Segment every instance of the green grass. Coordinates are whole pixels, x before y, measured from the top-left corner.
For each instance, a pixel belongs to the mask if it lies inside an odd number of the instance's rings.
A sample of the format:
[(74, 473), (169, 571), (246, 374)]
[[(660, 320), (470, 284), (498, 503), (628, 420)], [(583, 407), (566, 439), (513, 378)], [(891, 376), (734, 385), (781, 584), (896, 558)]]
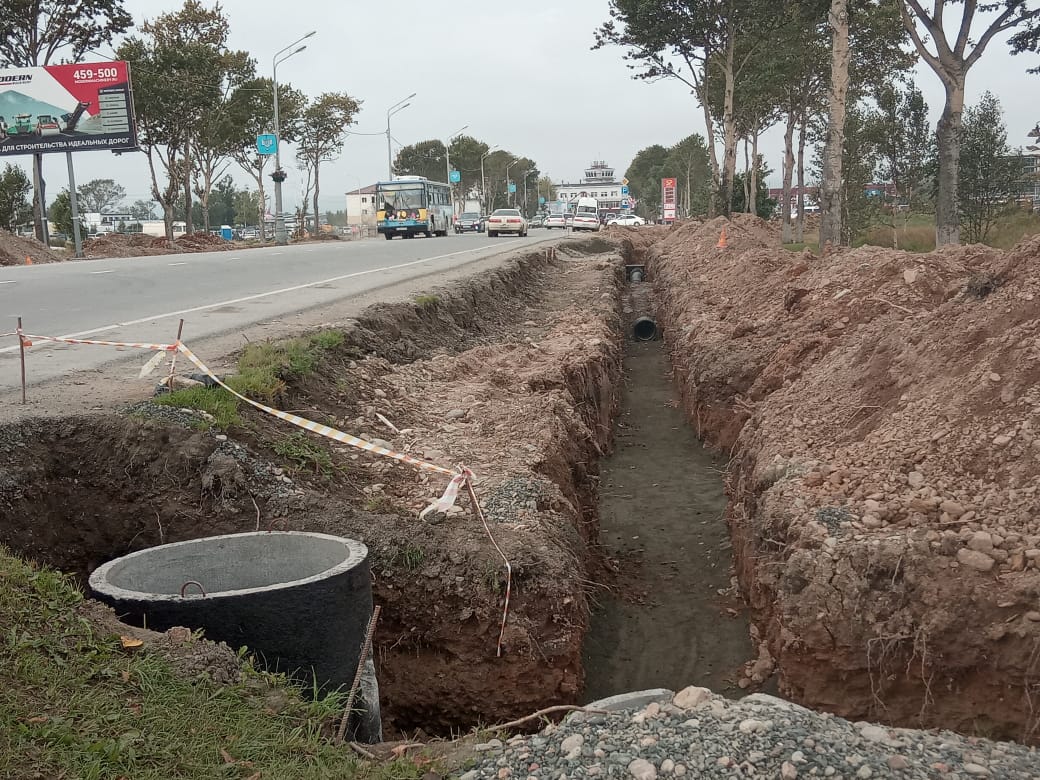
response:
[(415, 303), (417, 307), (424, 310), (436, 307), (440, 300), (438, 296), (433, 294), (424, 294), (416, 297), (415, 299)]
[(296, 432), (287, 435), (274, 444), (273, 448), (275, 453), (292, 462), (296, 472), (306, 470), (326, 476), (333, 474), (334, 468), (329, 447), (309, 438), (302, 432)]
[[(286, 392), (287, 382), (299, 379), (314, 372), (329, 352), (341, 346), (345, 340), (341, 331), (325, 330), (303, 337), (274, 342), (250, 343), (240, 355), (236, 374), (226, 379), (226, 384), (240, 394), (269, 405), (276, 405)], [(175, 391), (153, 399), (157, 404), (205, 411), (215, 418), (214, 425), (222, 431), (241, 423), (238, 411), (241, 402), (221, 388), (194, 387)]]
[[(334, 747), (324, 735), (343, 702), (340, 696), (307, 703), (291, 688), (279, 713), (268, 708), (258, 691), (278, 682), (247, 668), (243, 683), (223, 687), (200, 677), (190, 681), (175, 674), (163, 658), (145, 649), (128, 655), (116, 636), (102, 635), (75, 611), (83, 597), (69, 579), (52, 570), (31, 566), (0, 549), (0, 735), (0, 777), (17, 780), (42, 777), (155, 779), (186, 778), (301, 778), (419, 778), (426, 769), (404, 759), (378, 765), (363, 763), (348, 749)], [(221, 751), (233, 759), (228, 764)]]

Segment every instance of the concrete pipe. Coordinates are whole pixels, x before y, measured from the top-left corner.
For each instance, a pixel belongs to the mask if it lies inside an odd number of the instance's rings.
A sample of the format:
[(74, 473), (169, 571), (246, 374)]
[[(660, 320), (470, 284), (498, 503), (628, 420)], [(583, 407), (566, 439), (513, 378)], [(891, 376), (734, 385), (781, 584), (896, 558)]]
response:
[(643, 272), (639, 269), (631, 271), (631, 283), (638, 283), (643, 281)]
[(653, 341), (657, 336), (657, 326), (655, 321), (648, 317), (640, 317), (634, 323), (632, 329), (632, 333), (635, 340), (640, 341)]
[[(231, 648), (247, 647), (268, 670), (287, 673), (309, 693), (315, 683), (322, 694), (340, 688), (347, 689), (353, 681), (373, 607), (367, 547), (359, 541), (323, 534), (304, 532), (254, 532), (211, 537), (168, 544), (136, 552), (104, 564), (93, 572), (88, 582), (96, 597), (111, 606), (127, 622), (162, 632), (176, 625), (203, 630), (207, 639), (226, 642)], [(370, 742), (381, 741), (378, 694), (373, 667), (369, 661), (359, 698), (363, 712), (350, 723), (355, 739)]]

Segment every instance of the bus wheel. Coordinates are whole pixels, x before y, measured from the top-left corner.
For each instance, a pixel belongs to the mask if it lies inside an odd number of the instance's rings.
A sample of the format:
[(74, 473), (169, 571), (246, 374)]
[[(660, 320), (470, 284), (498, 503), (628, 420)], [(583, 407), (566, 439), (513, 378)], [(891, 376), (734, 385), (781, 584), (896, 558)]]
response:
[(384, 233), (384, 236), (386, 240), (392, 240), (392, 234), (388, 233)]

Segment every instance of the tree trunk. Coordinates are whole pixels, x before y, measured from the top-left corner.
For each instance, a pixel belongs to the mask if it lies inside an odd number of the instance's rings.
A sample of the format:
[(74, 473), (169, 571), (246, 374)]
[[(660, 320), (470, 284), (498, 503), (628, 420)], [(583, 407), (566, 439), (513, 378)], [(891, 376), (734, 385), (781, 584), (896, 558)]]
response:
[(758, 151), (759, 129), (757, 120), (753, 123), (752, 132), (752, 161), (750, 177), (749, 213), (757, 216), (757, 195), (759, 176), (759, 158)]
[(186, 140), (184, 147), (184, 157), (182, 161), (183, 169), (183, 191), (185, 202), (185, 235), (190, 234), (194, 232), (192, 213), (191, 172), (191, 147), (190, 140)]
[(820, 201), (821, 213), (819, 240), (821, 251), (828, 245), (837, 246), (842, 240), (842, 164), (845, 135), (846, 105), (849, 80), (849, 64), (850, 60), (848, 0), (831, 0), (829, 19), (832, 35), (831, 79), (827, 139), (824, 151)]
[(320, 232), (318, 204), (319, 192), (319, 162), (315, 159), (314, 172), (313, 205), (314, 223), (314, 227), (312, 235), (317, 236)]
[(724, 72), (725, 80), (723, 117), (724, 144), (724, 165), (722, 185), (723, 208), (721, 213), (726, 216), (730, 215), (732, 202), (737, 148), (737, 137), (734, 110), (734, 69), (735, 35), (731, 19), (727, 24), (728, 31), (726, 47)]
[(173, 202), (170, 201), (163, 204), (164, 220), (166, 237), (167, 241), (172, 243), (174, 239), (173, 230)]
[(785, 127), (785, 153), (783, 171), (782, 198), (782, 244), (792, 243), (793, 237), (791, 214), (791, 193), (794, 163), (795, 162), (793, 145), (796, 116), (793, 109), (788, 111)]
[(937, 185), (936, 214), (936, 247), (960, 243), (960, 220), (958, 194), (958, 184), (964, 97), (964, 75), (946, 82), (946, 98), (943, 112), (937, 126), (939, 167)]
[(751, 167), (748, 137), (746, 136), (742, 139), (744, 148), (745, 166), (744, 174), (742, 186), (744, 201), (744, 213), (751, 213), (750, 206), (750, 200), (751, 196), (750, 189), (750, 183)]
[(34, 229), (37, 240), (45, 245), (49, 245), (49, 231), (47, 223), (45, 185), (42, 175), (42, 154), (34, 154), (32, 167), (33, 179), (33, 207)]
[(804, 109), (799, 119), (797, 163), (797, 186), (798, 190), (797, 203), (797, 216), (795, 238), (796, 243), (804, 243), (805, 195), (804, 154), (808, 119), (806, 110)]
[(709, 196), (707, 217), (711, 219), (719, 214), (722, 197), (722, 179), (719, 159), (717, 152), (713, 118), (707, 92), (708, 68), (705, 64), (704, 74), (698, 96), (704, 115), (707, 140), (707, 146), (712, 177), (712, 183)]
[(204, 232), (209, 233), (211, 228), (210, 217), (208, 209), (208, 204), (210, 192), (208, 183), (203, 193), (200, 197), (200, 203), (203, 219)]

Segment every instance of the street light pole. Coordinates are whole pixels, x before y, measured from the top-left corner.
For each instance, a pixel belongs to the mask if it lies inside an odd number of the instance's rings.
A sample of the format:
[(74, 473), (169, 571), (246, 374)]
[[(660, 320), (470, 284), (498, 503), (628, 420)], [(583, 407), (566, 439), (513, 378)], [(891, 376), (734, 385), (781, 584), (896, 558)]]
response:
[(411, 104), (407, 102), (415, 97), (417, 93), (413, 93), (387, 109), (387, 125), (386, 130), (388, 158), (388, 171), (389, 181), (394, 179), (392, 160), (391, 135), (391, 128), (390, 119), (393, 115), (406, 108)]
[(482, 214), (487, 214), (487, 205), (486, 190), (484, 170), (484, 159), (491, 154), (492, 151), (499, 147), (496, 145), (489, 148), (480, 158), (481, 172), (481, 188), (482, 210)]
[[(275, 162), (276, 168), (273, 175), (275, 186), (275, 222), (276, 244), (285, 245), (287, 241), (282, 201), (282, 182), (285, 176), (281, 169), (280, 160), (281, 138), (280, 133), (277, 70), (277, 65), (305, 49), (306, 45), (300, 47), (281, 58), (281, 55), (301, 42), (315, 35), (317, 31), (312, 31), (274, 54), (272, 61), (273, 109), (275, 144)], [(261, 235), (264, 228), (260, 225)]]
[(509, 193), (509, 187), (510, 183), (509, 172), (510, 167), (516, 163), (519, 162), (519, 158), (514, 158), (511, 162), (506, 165), (506, 183), (507, 197), (509, 197), (510, 206), (515, 204), (515, 198), (511, 197), (513, 193)]
[(452, 204), (453, 215), (456, 211), (454, 197), (454, 191), (452, 187), (451, 176), (450, 153), (450, 143), (465, 130), (468, 129), (468, 124), (451, 134), (445, 144), (446, 157), (447, 182), (449, 187), (449, 191), (452, 195)]

